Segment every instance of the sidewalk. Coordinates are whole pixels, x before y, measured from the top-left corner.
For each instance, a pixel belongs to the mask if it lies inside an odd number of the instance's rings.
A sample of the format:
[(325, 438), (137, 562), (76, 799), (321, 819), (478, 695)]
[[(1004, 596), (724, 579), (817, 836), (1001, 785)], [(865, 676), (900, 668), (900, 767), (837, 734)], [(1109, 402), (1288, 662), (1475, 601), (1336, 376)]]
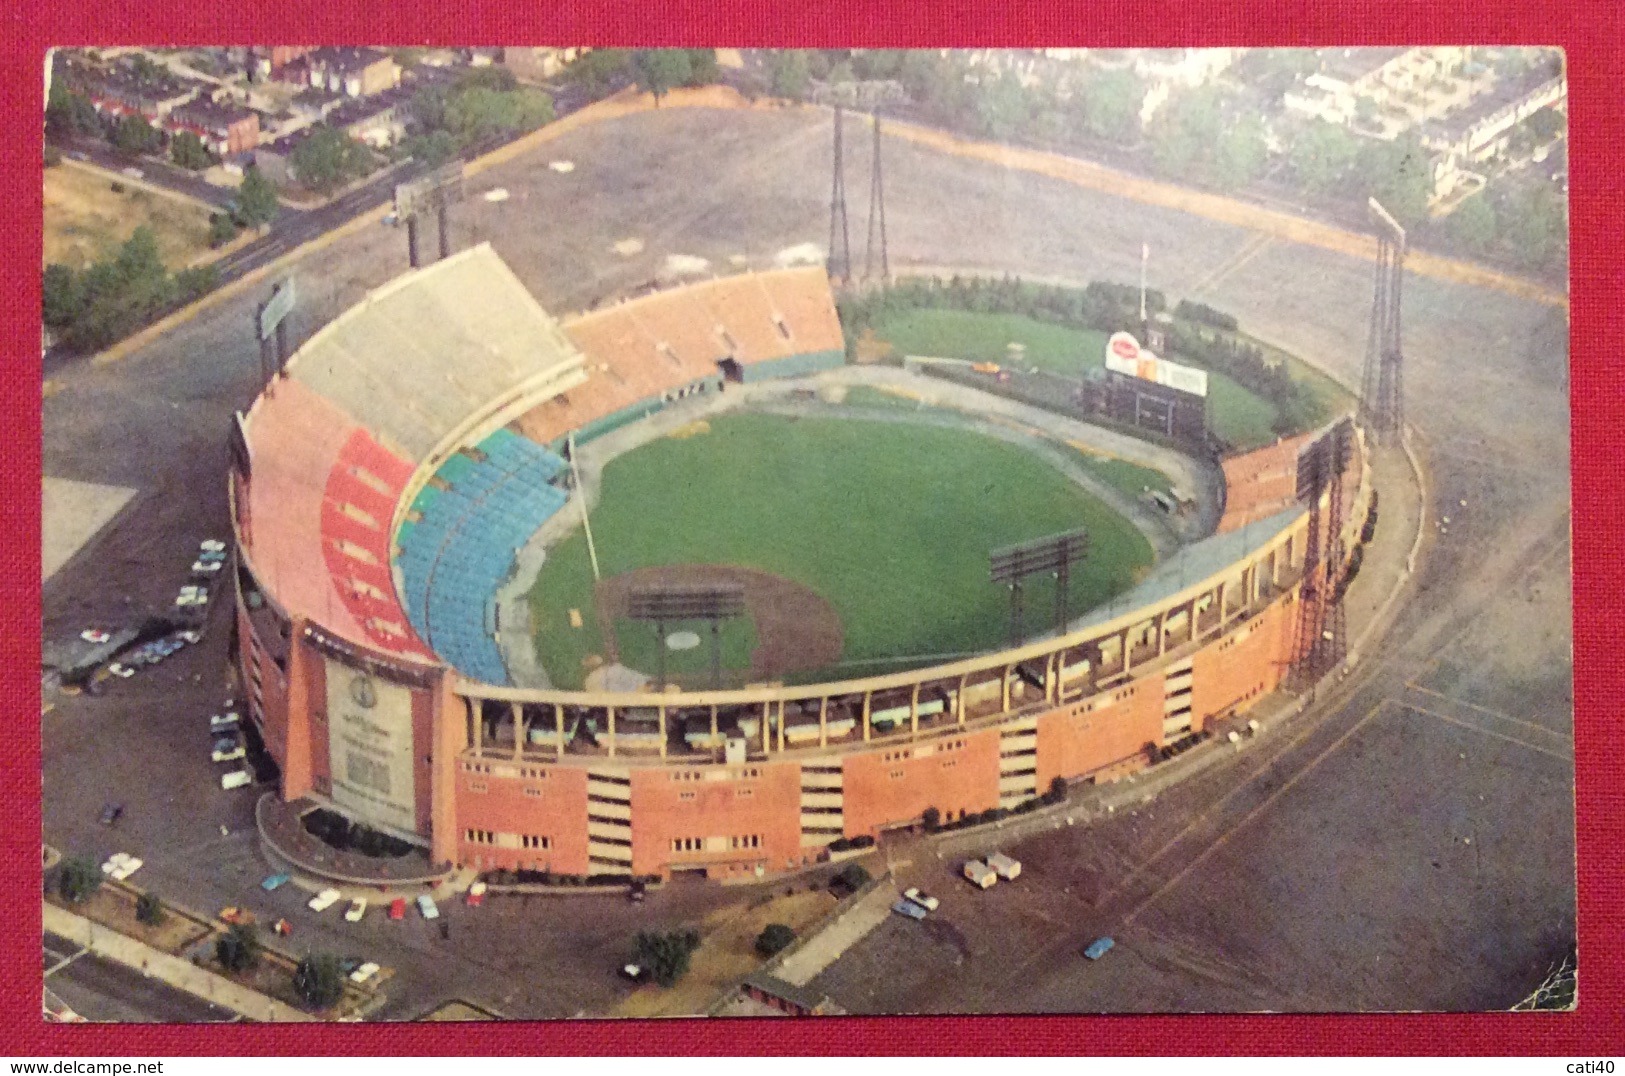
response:
[(236, 1012), (250, 1020), (273, 1022), (316, 1022), (318, 1018), (242, 986), (179, 958), (162, 952), (47, 902), (43, 902), (43, 930), (68, 939), (97, 955), (157, 978), (175, 988)]

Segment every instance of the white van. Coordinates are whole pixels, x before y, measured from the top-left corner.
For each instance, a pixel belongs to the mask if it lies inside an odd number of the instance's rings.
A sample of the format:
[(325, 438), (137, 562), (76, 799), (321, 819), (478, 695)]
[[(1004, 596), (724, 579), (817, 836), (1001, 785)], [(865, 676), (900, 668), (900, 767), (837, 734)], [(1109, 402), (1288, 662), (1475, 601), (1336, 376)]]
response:
[(247, 770), (237, 769), (229, 772), (221, 776), (221, 787), (226, 790), (230, 790), (248, 786), (252, 783), (252, 776)]
[(1000, 878), (1008, 881), (1017, 878), (1021, 872), (1021, 862), (1001, 853), (995, 853), (987, 857), (987, 865), (997, 873)]
[(998, 875), (985, 863), (979, 860), (972, 860), (965, 863), (963, 867), (963, 876), (975, 885), (984, 890), (993, 886), (998, 881)]

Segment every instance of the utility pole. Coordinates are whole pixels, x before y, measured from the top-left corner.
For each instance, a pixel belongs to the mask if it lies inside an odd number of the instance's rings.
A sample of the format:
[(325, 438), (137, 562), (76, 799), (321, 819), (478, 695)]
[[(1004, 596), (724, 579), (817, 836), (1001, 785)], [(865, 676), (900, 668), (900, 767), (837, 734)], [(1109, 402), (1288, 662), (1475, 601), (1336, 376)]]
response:
[[(851, 256), (844, 173), (843, 137), (844, 111), (838, 104), (834, 110), (833, 165), (828, 270), (831, 276), (845, 283), (851, 276)], [(837, 256), (837, 241), (841, 250)]]

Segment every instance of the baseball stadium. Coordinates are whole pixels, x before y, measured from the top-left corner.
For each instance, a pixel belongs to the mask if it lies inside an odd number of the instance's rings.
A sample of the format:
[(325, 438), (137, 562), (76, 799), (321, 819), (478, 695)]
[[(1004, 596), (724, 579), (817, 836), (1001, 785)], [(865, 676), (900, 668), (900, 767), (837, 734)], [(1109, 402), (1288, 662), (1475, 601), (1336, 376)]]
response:
[[(281, 800), (314, 803), (423, 849), (437, 869), (532, 871), (584, 879), (668, 878), (683, 871), (734, 881), (793, 872), (888, 830), (1018, 809), (1071, 784), (1114, 782), (1247, 722), (1250, 708), (1313, 661), (1374, 495), (1363, 441), (1346, 420), (1212, 460), (1180, 455), (1171, 496), (1140, 497), (1088, 481), (1072, 421), (955, 379), (952, 407), (919, 400), (920, 367), (857, 363), (824, 265), (765, 268), (642, 290), (570, 315), (547, 312), (487, 244), (418, 267), (369, 294), (301, 344), (237, 420), (229, 481), (236, 542), (237, 661), (248, 712), (281, 772)], [(1178, 371), (1120, 332), (1104, 357), (1114, 399), (1173, 428)]]

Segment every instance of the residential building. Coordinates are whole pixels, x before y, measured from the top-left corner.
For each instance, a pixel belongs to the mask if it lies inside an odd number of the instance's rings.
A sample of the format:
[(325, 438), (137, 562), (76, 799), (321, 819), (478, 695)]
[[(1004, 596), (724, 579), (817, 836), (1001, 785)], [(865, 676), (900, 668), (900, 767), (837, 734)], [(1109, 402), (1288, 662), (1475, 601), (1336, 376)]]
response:
[(520, 80), (537, 82), (549, 80), (560, 74), (566, 66), (590, 50), (584, 48), (522, 47), (509, 47), (502, 50), (502, 63)]
[(198, 136), (210, 152), (221, 158), (228, 158), (252, 151), (258, 146), (260, 138), (259, 113), (246, 108), (200, 100), (173, 108), (163, 122), (163, 129), (172, 136), (186, 130)]
[(309, 85), (353, 97), (368, 96), (392, 89), (400, 84), (402, 70), (389, 54), (373, 48), (325, 47), (316, 50), (304, 58), (307, 65)]

